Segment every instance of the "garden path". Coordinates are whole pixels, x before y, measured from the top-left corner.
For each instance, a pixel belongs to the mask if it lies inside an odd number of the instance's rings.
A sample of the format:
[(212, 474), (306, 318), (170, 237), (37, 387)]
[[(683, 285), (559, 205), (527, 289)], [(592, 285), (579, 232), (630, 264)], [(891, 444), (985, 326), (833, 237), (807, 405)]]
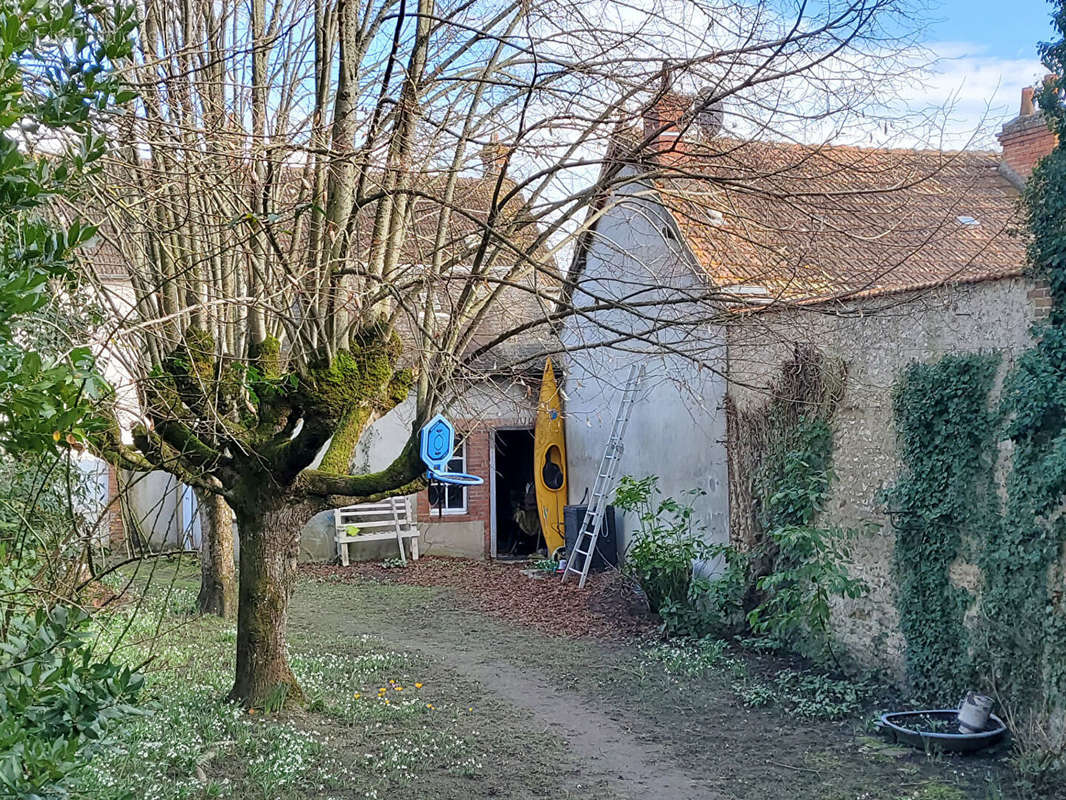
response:
[(449, 667), (481, 684), (484, 688), (510, 703), (531, 712), (538, 721), (566, 739), (578, 773), (605, 780), (619, 796), (640, 800), (713, 800), (722, 797), (706, 779), (691, 774), (674, 763), (662, 746), (638, 737), (620, 723), (594, 707), (573, 691), (554, 686), (540, 670), (527, 666), (519, 667), (501, 658), (493, 643), (482, 638), (465, 637), (461, 643), (445, 640), (444, 631), (425, 629), (413, 638), (409, 630), (378, 631), (396, 646), (405, 645), (442, 659)]
[(433, 601), (400, 609), (377, 608), (368, 614), (365, 607), (345, 614), (346, 603), (340, 597), (329, 611), (307, 609), (296, 603), (293, 624), (332, 630), (341, 636), (357, 636), (368, 633), (382, 638), (389, 646), (408, 651), (414, 650), (439, 661), (448, 669), (478, 683), (483, 691), (533, 715), (536, 728), (562, 737), (566, 742), (569, 763), (559, 765), (561, 772), (570, 774), (575, 797), (585, 796), (582, 790), (606, 784), (619, 798), (669, 800), (716, 800), (721, 797), (706, 776), (694, 775), (673, 761), (665, 747), (651, 738), (638, 735), (618, 719), (595, 707), (586, 697), (554, 680), (544, 671), (530, 664), (528, 655), (479, 629), (477, 614)]
[[(429, 585), (419, 585), (419, 570), (316, 569), (295, 594), (290, 629), (340, 639), (369, 634), (395, 649), (438, 664), (434, 681), (475, 682), (474, 706), (480, 694), (495, 705), (491, 742), (521, 743), (518, 761), (548, 765), (537, 784), (495, 773), (491, 786), (479, 794), (472, 785), (466, 797), (647, 798), (654, 800), (758, 800), (787, 797), (797, 800), (895, 800), (936, 797), (945, 800), (1004, 798), (997, 762), (982, 759), (941, 762), (901, 748), (889, 747), (871, 735), (865, 719), (856, 716), (833, 722), (801, 719), (772, 707), (753, 707), (738, 692), (738, 678), (728, 662), (697, 677), (674, 676), (646, 656), (631, 638), (551, 636), (540, 631), (544, 609), (535, 609), (529, 624), (521, 624), (526, 601), (508, 604), (506, 598), (526, 586), (516, 570), (514, 584), (496, 586), (494, 567), (462, 562), (450, 568), (471, 576), (442, 587), (437, 581), (443, 568), (425, 572)], [(742, 680), (773, 691), (775, 670), (789, 666), (765, 657), (745, 656)], [(545, 760), (546, 746), (533, 740), (545, 736), (566, 741)], [(481, 757), (491, 760), (498, 745), (490, 745)]]

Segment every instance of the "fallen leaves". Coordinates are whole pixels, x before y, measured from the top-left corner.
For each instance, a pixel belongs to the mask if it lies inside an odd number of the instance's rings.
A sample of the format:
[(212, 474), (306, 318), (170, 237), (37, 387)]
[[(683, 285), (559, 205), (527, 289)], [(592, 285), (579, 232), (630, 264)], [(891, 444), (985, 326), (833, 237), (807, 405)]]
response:
[(590, 575), (584, 589), (579, 589), (574, 582), (563, 584), (555, 575), (534, 580), (520, 572), (527, 565), (435, 557), (425, 557), (401, 570), (381, 568), (376, 562), (364, 562), (345, 567), (330, 565), (302, 565), (303, 571), (320, 579), (341, 582), (369, 580), (415, 585), (454, 588), (462, 601), (492, 616), (554, 634), (574, 637), (587, 636), (604, 639), (628, 639), (646, 634), (656, 626), (655, 618), (641, 612), (639, 600), (628, 579), (613, 571)]

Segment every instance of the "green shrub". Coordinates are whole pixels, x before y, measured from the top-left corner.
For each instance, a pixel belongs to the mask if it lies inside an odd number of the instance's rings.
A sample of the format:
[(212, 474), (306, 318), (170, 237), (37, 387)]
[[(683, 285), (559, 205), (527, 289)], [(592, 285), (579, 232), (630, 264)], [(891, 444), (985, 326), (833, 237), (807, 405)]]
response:
[(831, 468), (833, 438), (830, 424), (823, 419), (802, 416), (784, 439), (772, 447), (757, 481), (762, 499), (760, 520), (765, 536), (752, 555), (755, 561), (769, 566), (755, 581), (759, 604), (747, 614), (747, 622), (753, 632), (770, 635), (812, 656), (832, 655), (830, 631), (831, 601), (833, 597), (857, 598), (866, 593), (868, 587), (862, 581), (851, 576), (848, 569), (850, 531), (816, 525), (816, 520), (824, 505), (833, 476)]
[(95, 744), (100, 742), (114, 721), (130, 713), (143, 679), (128, 668), (113, 664), (109, 659), (95, 660), (86, 629), (87, 615), (78, 609), (59, 606), (50, 610), (38, 609), (30, 613), (4, 607), (3, 639), (0, 643), (0, 783), (5, 797), (32, 798), (62, 795), (71, 773), (85, 764)]
[[(638, 479), (623, 475), (616, 490), (614, 503), (620, 510), (637, 514), (640, 527), (626, 551), (625, 570), (638, 581), (647, 596), (650, 609), (656, 613), (676, 614), (678, 609), (691, 606), (693, 602), (691, 591), (694, 563), (711, 558), (715, 549), (701, 538), (702, 528), (695, 524), (692, 507), (669, 497), (659, 500), (658, 477), (650, 476)], [(695, 496), (702, 494), (701, 490), (693, 490), (688, 494)]]
[[(827, 424), (820, 420), (803, 420), (794, 428), (790, 446), (780, 451), (761, 517), (768, 530), (764, 541), (748, 554), (729, 546), (710, 544), (703, 539), (703, 527), (694, 520), (693, 507), (669, 497), (659, 500), (658, 477), (621, 478), (615, 497), (615, 506), (636, 515), (640, 526), (626, 553), (625, 570), (638, 581), (647, 596), (650, 609), (662, 618), (666, 633), (697, 638), (712, 634), (740, 633), (746, 624), (754, 633), (770, 635), (812, 655), (832, 654), (829, 629), (832, 597), (860, 598), (867, 590), (866, 585), (847, 571), (849, 531), (815, 526), (813, 521), (823, 505), (831, 478), (829, 465), (832, 436)], [(693, 565), (717, 558), (722, 569), (714, 578), (693, 574)], [(752, 571), (754, 563), (769, 564), (769, 571), (756, 578)], [(759, 600), (744, 608), (753, 583)], [(689, 496), (700, 496), (700, 490), (691, 490)]]
[(813, 645), (816, 652), (831, 649), (830, 638), (831, 597), (858, 598), (867, 592), (865, 582), (851, 576), (846, 566), (849, 555), (846, 531), (808, 526), (786, 526), (770, 531), (769, 536), (779, 552), (778, 565), (773, 572), (758, 579), (756, 586), (764, 594), (765, 600), (747, 615), (752, 632), (771, 634), (776, 640), (791, 641), (800, 636), (806, 637), (808, 648)]
[[(650, 609), (662, 618), (665, 632), (673, 636), (700, 638), (708, 635), (732, 632), (743, 622), (742, 602), (748, 574), (748, 556), (728, 546), (705, 542), (703, 526), (694, 519), (692, 505), (670, 498), (658, 499), (657, 476), (649, 476), (639, 479), (626, 476), (620, 480), (614, 502), (619, 509), (637, 514), (640, 527), (626, 551), (625, 571), (637, 580), (647, 597)], [(694, 565), (717, 558), (724, 569), (713, 578), (693, 573)], [(703, 495), (702, 490), (691, 490), (685, 493), (691, 497)]]
[(719, 559), (720, 571), (712, 578), (700, 576), (694, 579), (694, 590), (698, 595), (698, 601), (706, 619), (713, 620), (719, 632), (736, 634), (742, 631), (746, 622), (743, 603), (748, 587), (751, 571), (751, 555), (728, 545), (711, 545), (711, 555)]

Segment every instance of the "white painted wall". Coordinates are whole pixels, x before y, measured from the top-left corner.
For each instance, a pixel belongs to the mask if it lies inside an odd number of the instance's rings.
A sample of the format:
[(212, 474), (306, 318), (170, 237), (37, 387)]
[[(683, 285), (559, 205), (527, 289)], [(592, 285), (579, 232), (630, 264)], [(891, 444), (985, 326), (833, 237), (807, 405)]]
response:
[(147, 538), (150, 545), (157, 549), (178, 547), (181, 543), (183, 526), (180, 492), (183, 485), (174, 476), (160, 470), (146, 473), (123, 471), (120, 475), (120, 485), (123, 489), (122, 498), (129, 519), (135, 522), (141, 534)]
[[(646, 332), (649, 324), (624, 308), (597, 312), (592, 321), (576, 317), (561, 334), (567, 350), (565, 386), (570, 503), (578, 504), (586, 488), (592, 489), (630, 364), (640, 361), (647, 373), (632, 413), (619, 475), (658, 475), (664, 495), (677, 497), (687, 489), (700, 488), (707, 493), (693, 502), (710, 541), (727, 542), (728, 504), (725, 442), (724, 379), (713, 370), (725, 362), (724, 333), (720, 329), (677, 327), (649, 335), (650, 343), (632, 341), (588, 349), (618, 336), (620, 332)], [(588, 251), (576, 305), (596, 302), (594, 298), (629, 298), (643, 285), (639, 300), (674, 298), (702, 284), (671, 220), (646, 187), (631, 183), (599, 221)], [(660, 309), (661, 321), (691, 319), (696, 310), (693, 306), (677, 305)], [(669, 350), (677, 349), (710, 361), (711, 370)], [(635, 520), (626, 519), (623, 543), (635, 528)]]

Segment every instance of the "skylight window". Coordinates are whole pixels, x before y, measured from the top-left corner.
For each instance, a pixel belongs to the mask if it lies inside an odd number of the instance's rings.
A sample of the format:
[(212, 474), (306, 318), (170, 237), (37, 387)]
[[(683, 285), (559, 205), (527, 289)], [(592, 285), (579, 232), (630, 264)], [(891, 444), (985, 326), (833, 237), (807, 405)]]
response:
[(961, 225), (967, 227), (975, 227), (980, 225), (979, 221), (975, 218), (971, 216), (966, 216), (957, 216), (957, 222)]

